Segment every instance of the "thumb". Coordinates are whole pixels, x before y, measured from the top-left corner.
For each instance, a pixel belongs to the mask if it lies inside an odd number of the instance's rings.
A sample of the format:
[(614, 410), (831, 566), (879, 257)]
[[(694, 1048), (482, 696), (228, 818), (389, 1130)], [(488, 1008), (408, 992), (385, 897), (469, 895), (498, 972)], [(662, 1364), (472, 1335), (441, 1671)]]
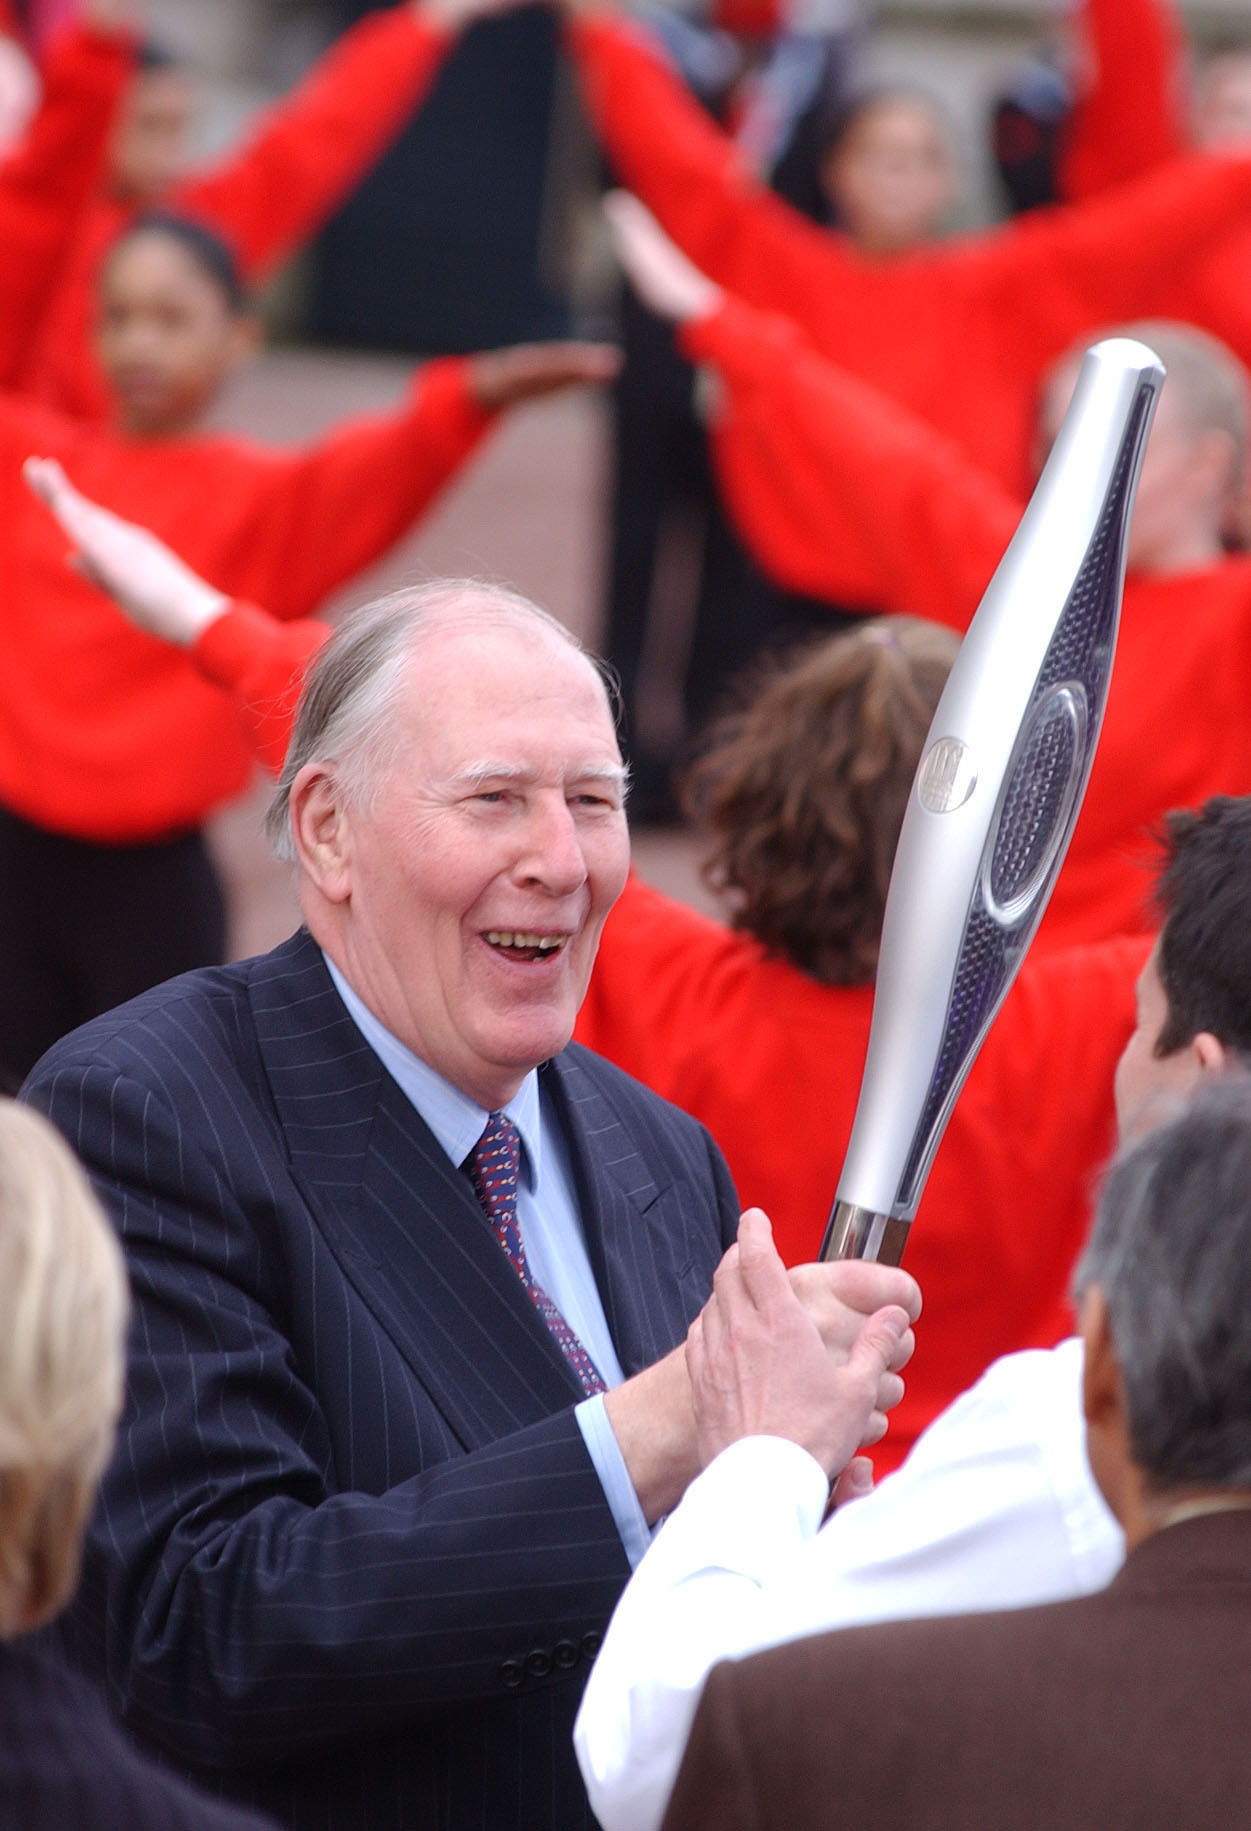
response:
[(904, 1334), (910, 1326), (908, 1315), (901, 1307), (893, 1305), (882, 1308), (868, 1318), (858, 1333), (847, 1359), (847, 1370), (870, 1381), (875, 1385), (890, 1368)]

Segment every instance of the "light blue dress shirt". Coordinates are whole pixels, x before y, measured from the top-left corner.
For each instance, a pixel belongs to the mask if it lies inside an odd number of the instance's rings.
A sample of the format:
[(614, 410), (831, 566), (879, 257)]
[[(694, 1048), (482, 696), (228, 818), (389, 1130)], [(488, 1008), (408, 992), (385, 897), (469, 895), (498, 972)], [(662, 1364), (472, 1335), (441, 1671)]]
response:
[[(529, 1268), (584, 1345), (608, 1389), (624, 1380), (591, 1267), (563, 1132), (540, 1094), (537, 1071), (530, 1071), (514, 1099), (502, 1109), (517, 1127), (523, 1148), (516, 1214)], [(402, 1044), (363, 1003), (330, 959), (324, 956), (329, 973), (352, 1019), (455, 1166), (462, 1166), (483, 1132), (489, 1115)], [(574, 1413), (632, 1567), (638, 1564), (652, 1537), (599, 1394), (576, 1404)]]

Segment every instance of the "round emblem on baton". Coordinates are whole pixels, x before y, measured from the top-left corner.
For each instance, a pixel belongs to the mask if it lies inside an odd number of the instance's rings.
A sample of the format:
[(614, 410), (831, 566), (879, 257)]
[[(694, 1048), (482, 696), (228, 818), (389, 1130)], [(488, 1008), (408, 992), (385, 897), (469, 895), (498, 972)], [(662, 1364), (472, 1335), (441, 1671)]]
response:
[(917, 774), (917, 794), (922, 806), (929, 812), (940, 814), (950, 812), (964, 805), (973, 793), (978, 779), (977, 767), (969, 746), (956, 737), (941, 737), (931, 745), (922, 760)]

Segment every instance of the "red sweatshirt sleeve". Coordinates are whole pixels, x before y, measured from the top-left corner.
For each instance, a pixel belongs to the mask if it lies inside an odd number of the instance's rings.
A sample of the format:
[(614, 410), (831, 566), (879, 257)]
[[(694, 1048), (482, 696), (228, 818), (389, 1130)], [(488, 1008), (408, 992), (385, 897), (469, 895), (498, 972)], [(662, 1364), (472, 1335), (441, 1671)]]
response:
[(330, 625), (308, 618), (281, 624), (262, 610), (238, 601), (207, 626), (187, 653), (202, 677), (228, 692), (249, 743), (266, 769), (275, 776), (281, 771), (302, 683), (309, 661), (330, 634)]
[(1082, 204), (1035, 211), (994, 233), (952, 247), (952, 258), (965, 267), (963, 284), (976, 288), (985, 314), (1004, 314), (1013, 325), (1019, 362), (1027, 374), (1098, 326), (1110, 326), (1156, 310), (1180, 271), (1223, 241), (1251, 210), (1251, 156), (1221, 157), (1196, 152)]
[(275, 455), (269, 485), (260, 489), (240, 556), (241, 573), (249, 582), (235, 587), (284, 620), (310, 614), (335, 589), (386, 551), (416, 520), (473, 451), (495, 417), (476, 402), (469, 387), (469, 358), (440, 358), (422, 367), (398, 411), (351, 420), (296, 456)]
[(1081, 42), (1077, 94), (1061, 150), (1060, 189), (1065, 199), (1081, 199), (1131, 179), (1182, 154), (1190, 143), (1185, 114), (1184, 44), (1170, 0), (1085, 0), (1075, 22)]
[(172, 205), (210, 223), (232, 246), (248, 279), (261, 277), (310, 237), (362, 178), (423, 99), (450, 44), (450, 35), (427, 22), (406, 0), (372, 14), (341, 36), (289, 98), (268, 111), (257, 131), (218, 166), (190, 176), (173, 194)]
[(59, 275), (82, 214), (98, 187), (116, 110), (133, 64), (133, 42), (125, 35), (72, 27), (58, 34), (43, 73), (44, 95), (25, 143), (0, 166), (0, 384), (12, 381)]
[(841, 266), (851, 278), (864, 264), (840, 235), (814, 225), (756, 181), (733, 141), (715, 126), (641, 30), (605, 12), (572, 23), (569, 39), (592, 120), (621, 181), (640, 196), (676, 242), (709, 276), (755, 305), (789, 311), (815, 286), (836, 286)]
[(714, 365), (724, 391), (712, 429), (717, 469), (739, 528), (767, 570), (790, 588), (847, 603), (927, 617), (964, 630), (1019, 520), (1021, 505), (948, 441), (873, 389), (824, 360), (791, 322), (727, 299), (716, 315), (685, 328), (682, 341), (689, 356)]

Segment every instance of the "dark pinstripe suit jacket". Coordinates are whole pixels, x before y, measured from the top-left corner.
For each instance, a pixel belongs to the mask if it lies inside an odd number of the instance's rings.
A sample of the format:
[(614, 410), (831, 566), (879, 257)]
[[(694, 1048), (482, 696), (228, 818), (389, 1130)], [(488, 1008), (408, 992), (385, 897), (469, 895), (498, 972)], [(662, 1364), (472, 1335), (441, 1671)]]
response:
[[(77, 1655), (102, 1675), (129, 1723), (191, 1770), (303, 1827), (547, 1830), (591, 1824), (569, 1742), (587, 1661), (628, 1571), (623, 1550), (571, 1410), (579, 1395), (571, 1372), (485, 1225), (474, 1196), (351, 1023), (312, 941), (303, 933), (264, 958), (175, 980), (76, 1032), (43, 1059), (25, 1090), (79, 1149), (125, 1238), (136, 1302), (131, 1387), (118, 1450), (105, 1480), (71, 1628)], [(572, 1046), (541, 1072), (567, 1128), (593, 1265), (622, 1366), (636, 1372), (681, 1340), (737, 1219), (732, 1186), (715, 1146), (699, 1126), (590, 1053)]]

